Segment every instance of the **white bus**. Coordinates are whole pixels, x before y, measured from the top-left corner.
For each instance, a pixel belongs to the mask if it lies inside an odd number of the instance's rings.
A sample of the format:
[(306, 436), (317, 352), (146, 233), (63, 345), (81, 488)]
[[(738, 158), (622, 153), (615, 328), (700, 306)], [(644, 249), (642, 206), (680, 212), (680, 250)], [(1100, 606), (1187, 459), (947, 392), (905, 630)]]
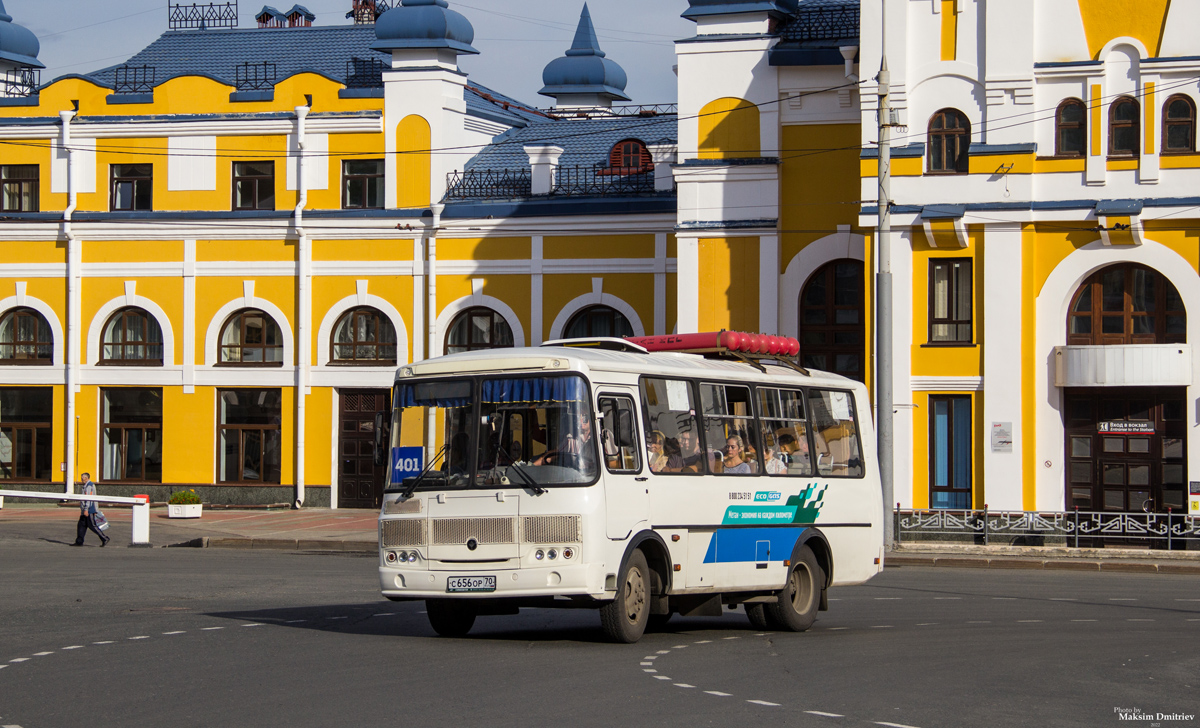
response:
[(800, 369), (783, 357), (739, 358), (649, 350), (624, 340), (594, 340), (455, 354), (400, 367), (389, 434), (391, 475), (379, 521), (381, 589), (392, 600), (425, 600), (431, 625), (441, 636), (465, 636), (479, 615), (516, 614), (521, 607), (598, 608), (604, 633), (615, 642), (633, 642), (673, 616), (717, 616), (741, 603), (754, 627), (803, 632), (828, 605), (828, 587), (863, 583), (883, 569), (883, 509), (867, 392), (863, 385), (836, 375)]

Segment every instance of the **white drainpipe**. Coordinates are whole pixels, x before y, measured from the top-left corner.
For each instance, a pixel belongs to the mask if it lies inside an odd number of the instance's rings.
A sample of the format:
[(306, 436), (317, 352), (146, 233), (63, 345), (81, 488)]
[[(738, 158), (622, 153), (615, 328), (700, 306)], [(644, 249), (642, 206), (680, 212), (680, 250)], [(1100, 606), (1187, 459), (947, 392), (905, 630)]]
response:
[(79, 246), (73, 232), (71, 220), (77, 205), (77, 194), (75, 154), (71, 147), (71, 121), (76, 115), (76, 111), (61, 111), (60, 116), (62, 127), (60, 145), (67, 153), (68, 204), (63, 214), (62, 232), (67, 242), (67, 329), (65, 342), (61, 342), (65, 352), (66, 431), (65, 436), (66, 450), (65, 493), (73, 495), (76, 465), (75, 456), (77, 432), (76, 422), (76, 384), (78, 380), (79, 350), (76, 343), (79, 327), (78, 320), (81, 313), (80, 288), (80, 261)]
[(294, 224), (298, 238), (298, 307), (296, 319), (297, 361), (295, 384), (295, 508), (302, 508), (305, 498), (306, 391), (309, 381), (310, 362), (309, 319), (311, 304), (311, 254), (308, 240), (303, 227), (303, 211), (307, 203), (307, 188), (305, 174), (306, 117), (311, 110), (310, 106), (299, 106), (295, 108), (297, 120), (297, 146), (299, 154), (297, 162), (297, 179), (298, 201), (294, 211)]

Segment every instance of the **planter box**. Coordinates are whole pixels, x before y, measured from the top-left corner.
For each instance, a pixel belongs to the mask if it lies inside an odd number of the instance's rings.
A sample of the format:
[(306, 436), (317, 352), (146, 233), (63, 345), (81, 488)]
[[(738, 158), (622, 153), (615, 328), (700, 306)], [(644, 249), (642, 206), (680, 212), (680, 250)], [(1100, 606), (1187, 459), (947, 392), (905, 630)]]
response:
[(168, 516), (171, 518), (200, 518), (202, 515), (202, 504), (168, 504)]

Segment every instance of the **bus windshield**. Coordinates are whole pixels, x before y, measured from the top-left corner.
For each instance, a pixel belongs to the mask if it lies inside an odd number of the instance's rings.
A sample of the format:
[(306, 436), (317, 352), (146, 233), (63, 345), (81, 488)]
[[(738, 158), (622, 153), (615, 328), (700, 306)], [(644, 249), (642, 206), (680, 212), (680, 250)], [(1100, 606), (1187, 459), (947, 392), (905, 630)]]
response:
[(448, 379), (397, 383), (390, 445), (393, 453), (388, 490), (402, 490), (413, 486), (418, 473), (395, 464), (412, 461), (399, 455), (432, 442), (432, 453), (415, 488), (421, 490), (508, 486), (536, 489), (565, 485), (585, 485), (597, 481), (598, 459), (594, 420), (586, 383), (582, 377), (570, 375)]

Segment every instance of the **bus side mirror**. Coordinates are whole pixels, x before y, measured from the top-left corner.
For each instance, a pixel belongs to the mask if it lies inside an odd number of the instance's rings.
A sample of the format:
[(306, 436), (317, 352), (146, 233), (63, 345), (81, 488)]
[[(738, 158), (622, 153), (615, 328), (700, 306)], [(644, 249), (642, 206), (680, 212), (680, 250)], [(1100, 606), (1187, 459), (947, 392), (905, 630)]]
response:
[(373, 460), (376, 467), (383, 466), (386, 462), (386, 444), (384, 418), (384, 413), (376, 413), (375, 418)]

